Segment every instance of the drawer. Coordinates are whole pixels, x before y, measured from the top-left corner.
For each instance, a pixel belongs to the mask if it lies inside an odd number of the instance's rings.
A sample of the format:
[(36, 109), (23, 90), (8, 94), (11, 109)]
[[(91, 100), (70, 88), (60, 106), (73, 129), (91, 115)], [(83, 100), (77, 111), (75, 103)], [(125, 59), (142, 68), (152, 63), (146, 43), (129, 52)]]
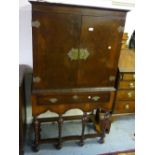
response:
[(132, 102), (129, 102), (125, 101), (127, 102), (121, 101), (123, 102), (116, 102), (115, 105), (114, 112), (115, 114), (118, 113), (116, 114), (121, 113), (134, 113), (135, 111), (135, 103), (131, 101)]
[(135, 82), (133, 81), (120, 81), (119, 84), (119, 89), (134, 89), (135, 87)]
[(120, 78), (122, 80), (135, 80), (135, 74), (133, 73), (121, 73)]
[(41, 105), (52, 104), (56, 104), (63, 103), (61, 104), (68, 103), (89, 103), (87, 102), (93, 103), (97, 103), (108, 102), (110, 99), (110, 92), (105, 92), (103, 93), (82, 93), (70, 94), (66, 93), (65, 95), (65, 93), (61, 94), (43, 95), (37, 97), (37, 104)]
[(134, 100), (135, 98), (135, 91), (133, 90), (118, 90), (117, 93), (116, 99), (117, 101), (124, 100)]

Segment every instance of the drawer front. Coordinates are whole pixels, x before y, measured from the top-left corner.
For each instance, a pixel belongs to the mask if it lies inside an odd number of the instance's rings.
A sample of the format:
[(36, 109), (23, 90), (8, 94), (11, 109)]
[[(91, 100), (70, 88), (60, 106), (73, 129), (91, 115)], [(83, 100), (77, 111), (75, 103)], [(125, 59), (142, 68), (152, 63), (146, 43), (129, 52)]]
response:
[(122, 80), (135, 80), (135, 74), (133, 73), (123, 73), (125, 74), (121, 73), (120, 78)]
[(115, 105), (114, 111), (115, 115), (117, 113), (134, 113), (135, 111), (135, 103), (131, 101), (132, 102), (116, 102)]
[(133, 90), (119, 90), (117, 91), (117, 95), (116, 99), (117, 101), (124, 100), (130, 100), (130, 101), (135, 99), (135, 91)]
[(135, 82), (133, 81), (120, 81), (119, 84), (119, 89), (134, 89), (135, 87)]
[(108, 102), (110, 99), (110, 92), (106, 92), (104, 93), (85, 93), (77, 94), (79, 93), (75, 94), (58, 94), (46, 95), (38, 96), (37, 99), (37, 104), (42, 105), (48, 105), (46, 104), (50, 105), (55, 104), (72, 103), (70, 104), (75, 103), (89, 103), (87, 102), (93, 103), (97, 103)]

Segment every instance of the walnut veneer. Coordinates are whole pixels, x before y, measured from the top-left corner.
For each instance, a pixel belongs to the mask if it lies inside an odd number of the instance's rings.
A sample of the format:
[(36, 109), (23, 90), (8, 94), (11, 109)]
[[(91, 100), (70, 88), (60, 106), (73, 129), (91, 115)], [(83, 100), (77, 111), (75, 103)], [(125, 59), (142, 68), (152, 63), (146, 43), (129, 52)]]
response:
[[(115, 95), (115, 86), (118, 62), (121, 46), (121, 42), (127, 10), (109, 9), (69, 5), (41, 2), (32, 2), (32, 23), (33, 45), (33, 72), (32, 95), (32, 114), (34, 118), (33, 123), (34, 124), (35, 138), (33, 148), (37, 150), (38, 145), (45, 142), (52, 142), (57, 143), (57, 147), (61, 148), (63, 141), (68, 140), (79, 139), (82, 146), (84, 143), (84, 139), (99, 136), (100, 138), (99, 142), (103, 144), (106, 128), (107, 130), (109, 115), (111, 111)], [(62, 123), (67, 119), (82, 119), (82, 127), (81, 136), (62, 137)], [(88, 112), (94, 111), (94, 109), (98, 109), (98, 112), (102, 111), (104, 113), (103, 118), (99, 120), (102, 127), (101, 132), (94, 135), (85, 135), (85, 126), (88, 120), (94, 120), (95, 116), (93, 114), (88, 116)], [(40, 132), (41, 128), (40, 127), (41, 123), (45, 121), (54, 121), (55, 119), (58, 123), (58, 130), (59, 136), (53, 139), (42, 139)], [(77, 117), (63, 117), (63, 114), (70, 109), (75, 109), (77, 108), (83, 110), (83, 116)], [(60, 116), (56, 118), (39, 119), (38, 116), (48, 110), (56, 113)]]

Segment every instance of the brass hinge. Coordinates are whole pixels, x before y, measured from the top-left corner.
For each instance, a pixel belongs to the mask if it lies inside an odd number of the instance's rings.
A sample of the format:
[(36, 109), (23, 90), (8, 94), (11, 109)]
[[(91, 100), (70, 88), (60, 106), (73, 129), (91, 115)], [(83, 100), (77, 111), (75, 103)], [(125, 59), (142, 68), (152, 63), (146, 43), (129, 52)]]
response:
[(36, 21), (32, 21), (32, 27), (39, 28), (40, 27), (40, 23), (37, 19)]

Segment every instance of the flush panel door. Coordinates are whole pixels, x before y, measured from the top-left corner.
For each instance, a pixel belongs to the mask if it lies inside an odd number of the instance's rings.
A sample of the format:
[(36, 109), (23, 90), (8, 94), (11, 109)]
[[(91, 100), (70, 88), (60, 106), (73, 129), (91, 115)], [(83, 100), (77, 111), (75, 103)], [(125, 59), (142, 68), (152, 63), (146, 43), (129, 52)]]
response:
[(121, 38), (123, 33), (123, 29), (125, 18), (125, 13), (122, 13), (122, 16), (115, 16), (115, 14), (113, 14), (106, 16), (102, 17), (84, 16), (82, 18), (82, 27), (80, 41), (80, 54), (78, 73), (78, 86), (81, 87), (95, 87), (110, 86), (114, 86), (116, 76), (118, 61), (121, 45)]
[[(78, 61), (76, 60), (77, 50), (79, 47), (80, 30), (81, 22), (81, 16), (77, 15), (67, 14), (60, 14), (44, 12), (35, 11), (33, 14), (33, 24), (32, 22), (33, 30), (33, 63), (34, 73), (33, 78), (34, 84), (33, 82), (33, 87), (37, 89), (42, 89), (65, 88), (71, 88), (76, 86), (77, 70), (77, 65)], [(74, 55), (73, 60), (69, 55), (69, 51), (75, 51)]]

